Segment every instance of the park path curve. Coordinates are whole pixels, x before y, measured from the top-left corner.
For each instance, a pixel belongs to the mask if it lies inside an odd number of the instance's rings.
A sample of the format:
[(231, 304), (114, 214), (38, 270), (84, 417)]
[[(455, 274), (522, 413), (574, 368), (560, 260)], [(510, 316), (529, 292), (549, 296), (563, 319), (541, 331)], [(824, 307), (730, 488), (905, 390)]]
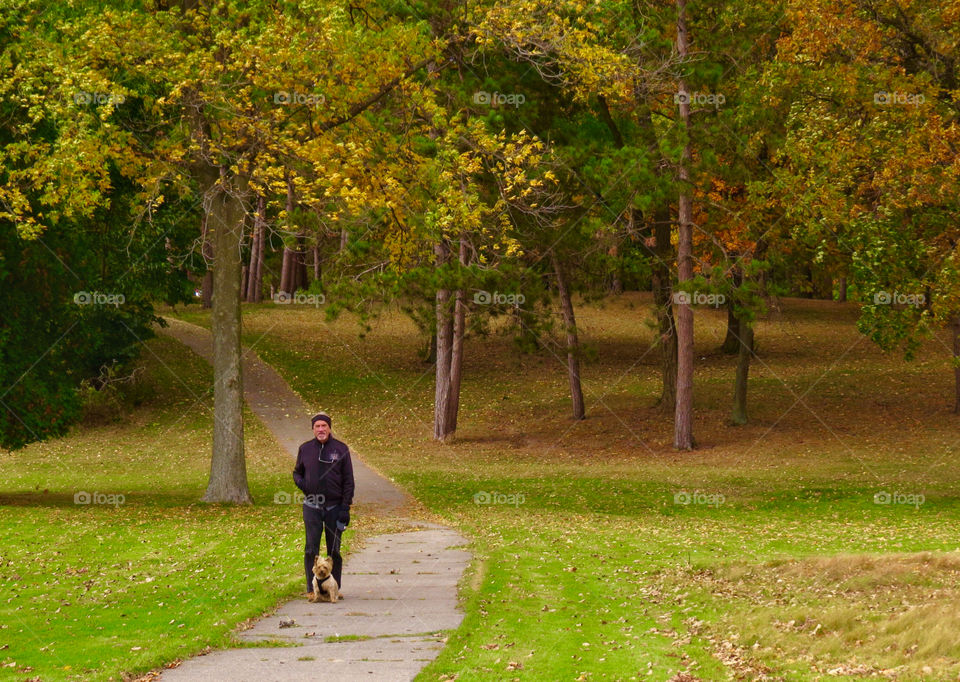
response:
[[(457, 586), (471, 555), (460, 547), (468, 541), (449, 527), (406, 518), (409, 531), (377, 536), (366, 541), (361, 549), (345, 557), (344, 570), (345, 599), (337, 604), (311, 604), (302, 598), (292, 600), (236, 636), (250, 647), (221, 650), (186, 660), (177, 667), (165, 670), (160, 678), (165, 682), (220, 680), (260, 682), (327, 679), (336, 680), (410, 680), (443, 649), (444, 631), (457, 628), (464, 617), (457, 602)], [(244, 393), (247, 404), (294, 459), (300, 443), (310, 437), (309, 419), (314, 413), (273, 368), (260, 360), (252, 350), (244, 349), (243, 362)], [(410, 499), (403, 490), (354, 456), (357, 506), (386, 515), (399, 513)], [(167, 317), (168, 327), (162, 332), (182, 342), (207, 361), (212, 361), (212, 338), (208, 329)], [(255, 647), (257, 642), (279, 642), (300, 645)], [(282, 620), (294, 619), (293, 627), (279, 627)]]

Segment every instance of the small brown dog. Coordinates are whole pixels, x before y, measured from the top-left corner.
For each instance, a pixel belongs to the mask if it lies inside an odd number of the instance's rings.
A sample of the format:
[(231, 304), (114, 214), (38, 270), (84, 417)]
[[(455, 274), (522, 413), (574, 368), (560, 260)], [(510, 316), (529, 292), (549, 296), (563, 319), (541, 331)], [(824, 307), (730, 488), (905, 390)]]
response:
[(323, 602), (335, 602), (339, 600), (339, 586), (336, 580), (331, 575), (333, 565), (333, 561), (329, 556), (322, 558), (318, 555), (315, 560), (313, 568), (314, 577), (312, 581), (312, 585), (313, 589), (312, 596), (307, 599), (312, 603)]

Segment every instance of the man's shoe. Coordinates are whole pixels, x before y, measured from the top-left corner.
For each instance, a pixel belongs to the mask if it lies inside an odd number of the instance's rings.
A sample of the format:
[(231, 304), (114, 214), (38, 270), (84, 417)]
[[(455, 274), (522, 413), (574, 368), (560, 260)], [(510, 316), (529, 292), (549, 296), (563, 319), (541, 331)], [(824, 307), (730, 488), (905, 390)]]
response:
[(314, 597), (313, 596), (313, 592), (312, 591), (308, 591), (301, 594), (301, 597), (310, 598)]

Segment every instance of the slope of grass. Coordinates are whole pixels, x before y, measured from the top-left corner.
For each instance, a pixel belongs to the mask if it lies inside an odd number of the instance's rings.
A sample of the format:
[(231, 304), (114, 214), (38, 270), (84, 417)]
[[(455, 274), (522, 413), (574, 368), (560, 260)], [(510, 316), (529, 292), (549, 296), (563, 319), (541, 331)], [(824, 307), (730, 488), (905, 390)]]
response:
[[(946, 338), (931, 339), (913, 364), (880, 352), (856, 331), (854, 306), (791, 299), (758, 324), (759, 359), (750, 370), (750, 424), (737, 428), (727, 423), (735, 359), (716, 352), (724, 333), (722, 311), (697, 311), (696, 452), (673, 452), (671, 419), (657, 408), (658, 364), (649, 318), (649, 296), (629, 294), (600, 305), (578, 307), (582, 338), (595, 353), (582, 369), (589, 419), (570, 421), (563, 355), (550, 337), (535, 356), (518, 353), (506, 332), (467, 340), (458, 437), (446, 446), (430, 441), (434, 376), (418, 354), (424, 343), (410, 322), (391, 312), (361, 339), (353, 319), (327, 322), (319, 310), (267, 304), (245, 308), (245, 341), (276, 367), (306, 399), (333, 413), (337, 430), (354, 449), (471, 537), (477, 558), (462, 588), (467, 618), (441, 654), (420, 676), (424, 680), (565, 679), (857, 679), (873, 674), (895, 679), (956, 679), (960, 654), (950, 634), (960, 627), (956, 604), (958, 582), (957, 419), (950, 413), (952, 377)], [(205, 313), (189, 312), (191, 320), (205, 325)]]
[[(274, 607), (279, 601), (303, 590), (301, 521), (299, 505), (273, 503), (276, 492), (294, 492), (291, 459), (251, 414), (245, 416), (248, 471), (255, 506), (244, 507), (199, 504), (209, 473), (212, 395), (210, 367), (184, 347), (166, 337), (148, 341), (144, 355), (144, 392), (152, 397), (111, 424), (78, 427), (60, 439), (33, 445), (14, 453), (0, 452), (0, 503), (4, 522), (0, 527), (0, 673), (3, 679), (82, 680), (119, 680), (204, 650), (235, 645), (231, 634), (238, 624)], [(357, 519), (360, 532), (370, 519)]]
[[(723, 311), (697, 311), (696, 436), (701, 448), (689, 454), (672, 451), (672, 421), (655, 406), (660, 387), (647, 296), (629, 294), (600, 305), (577, 308), (583, 338), (596, 354), (582, 369), (589, 419), (570, 421), (564, 360), (554, 339), (544, 338), (541, 353), (523, 356), (501, 332), (467, 340), (459, 429), (454, 443), (432, 443), (432, 368), (417, 356), (423, 342), (407, 319), (386, 314), (362, 340), (352, 319), (327, 322), (319, 310), (267, 304), (245, 308), (245, 339), (306, 398), (334, 415), (336, 430), (354, 449), (471, 537), (477, 559), (463, 587), (466, 621), (421, 679), (725, 679), (853, 679), (874, 673), (901, 679), (956, 679), (960, 656), (943, 635), (960, 628), (960, 616), (942, 605), (956, 599), (958, 446), (957, 419), (952, 414), (952, 374), (945, 337), (930, 339), (914, 364), (881, 352), (856, 332), (854, 306), (792, 299), (758, 324), (759, 360), (751, 367), (750, 424), (734, 428), (727, 423), (735, 359), (716, 352), (725, 332)], [(917, 566), (923, 578), (904, 579)]]

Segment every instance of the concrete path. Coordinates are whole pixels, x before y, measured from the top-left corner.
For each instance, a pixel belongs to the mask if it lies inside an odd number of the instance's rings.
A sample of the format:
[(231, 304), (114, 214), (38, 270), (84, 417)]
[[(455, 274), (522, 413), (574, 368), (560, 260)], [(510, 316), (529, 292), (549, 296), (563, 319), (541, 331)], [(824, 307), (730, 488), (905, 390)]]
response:
[[(259, 682), (327, 679), (336, 680), (410, 680), (443, 649), (444, 631), (457, 628), (464, 617), (457, 604), (457, 585), (470, 559), (469, 552), (454, 547), (466, 544), (466, 539), (447, 527), (404, 518), (412, 530), (367, 539), (362, 549), (344, 558), (344, 599), (336, 604), (325, 603), (311, 604), (304, 599), (294, 599), (237, 636), (246, 643), (270, 642), (273, 646), (221, 650), (187, 660), (178, 667), (164, 671), (161, 680), (223, 680)], [(244, 351), (244, 392), (248, 405), (294, 458), (300, 443), (310, 438), (309, 419), (314, 413), (272, 368), (261, 361), (252, 351)], [(353, 455), (356, 484), (355, 505), (387, 516), (398, 513), (411, 500), (402, 490)], [(167, 317), (170, 327), (161, 331), (182, 342), (208, 361), (212, 360), (212, 339), (207, 329)], [(293, 626), (280, 627), (291, 618)], [(277, 647), (278, 642), (296, 646)]]

